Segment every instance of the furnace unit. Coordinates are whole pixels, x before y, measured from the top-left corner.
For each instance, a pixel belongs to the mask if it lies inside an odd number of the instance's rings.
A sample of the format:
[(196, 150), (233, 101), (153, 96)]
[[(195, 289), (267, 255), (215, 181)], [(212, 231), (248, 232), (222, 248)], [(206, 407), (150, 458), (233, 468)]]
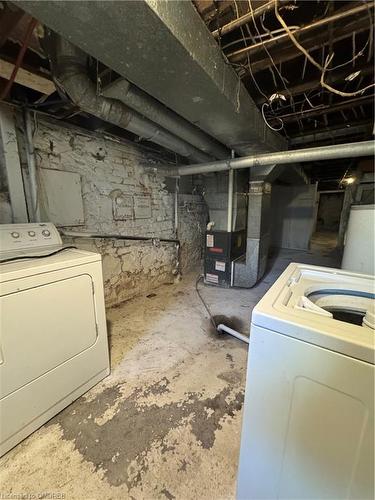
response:
[(232, 279), (233, 273), (233, 262), (244, 255), (246, 251), (246, 231), (244, 230), (230, 232), (224, 231), (206, 231), (204, 272), (204, 283), (224, 287), (229, 287), (233, 285)]

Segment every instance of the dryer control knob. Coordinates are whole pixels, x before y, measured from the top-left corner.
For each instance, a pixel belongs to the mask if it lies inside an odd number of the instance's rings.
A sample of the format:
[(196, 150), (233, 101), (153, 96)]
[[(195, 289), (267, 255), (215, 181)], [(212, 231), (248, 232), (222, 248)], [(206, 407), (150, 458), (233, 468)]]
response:
[(50, 236), (50, 231), (46, 229), (42, 231), (42, 235), (46, 237)]
[(14, 232), (11, 233), (11, 236), (14, 238), (19, 238), (20, 234), (19, 233), (14, 231)]

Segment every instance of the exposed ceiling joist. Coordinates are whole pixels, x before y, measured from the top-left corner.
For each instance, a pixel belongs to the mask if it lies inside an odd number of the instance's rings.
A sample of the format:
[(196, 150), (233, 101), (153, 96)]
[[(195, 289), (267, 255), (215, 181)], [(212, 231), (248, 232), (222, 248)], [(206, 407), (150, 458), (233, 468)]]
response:
[[(298, 85), (288, 86), (288, 95), (296, 96), (321, 87), (321, 83), (320, 78), (316, 78), (316, 79), (297, 84)], [(328, 76), (326, 80), (328, 84), (334, 84), (343, 81), (350, 73), (351, 69), (346, 69), (339, 72), (332, 74), (331, 72)], [(356, 71), (360, 71), (359, 77), (363, 77), (371, 74), (374, 70), (372, 62), (370, 64), (366, 62), (365, 65), (360, 66), (356, 67)], [(260, 96), (255, 102), (258, 104), (262, 104), (263, 103), (268, 101), (264, 96)], [(285, 94), (285, 88), (281, 88), (276, 92), (279, 94)]]
[(356, 124), (352, 126), (347, 125), (344, 127), (340, 127), (332, 128), (325, 130), (319, 130), (312, 133), (308, 133), (296, 136), (291, 138), (289, 144), (293, 146), (319, 142), (329, 139), (334, 140), (340, 138), (351, 136), (364, 134), (366, 135), (371, 134), (373, 126), (372, 122), (368, 121), (360, 124)]
[[(49, 96), (51, 94), (56, 90), (54, 83), (46, 77), (21, 67), (20, 67), (17, 72), (15, 79), (15, 82), (19, 84), (37, 91)], [(3, 59), (0, 59), (0, 77), (9, 80), (11, 76), (14, 69), (15, 65)]]
[[(318, 28), (324, 27), (328, 24), (338, 21), (342, 21), (348, 17), (352, 17), (375, 7), (375, 2), (367, 3), (349, 9), (346, 8), (337, 12), (331, 16), (325, 17), (317, 21), (310, 24), (294, 30), (293, 34), (295, 38), (300, 39), (301, 35), (308, 33), (310, 33)], [(260, 52), (263, 52), (265, 47), (269, 49), (275, 46), (279, 46), (279, 44), (286, 41), (290, 41), (288, 32), (274, 37), (235, 51), (228, 55), (228, 59), (232, 62), (239, 62), (246, 58), (248, 54), (251, 56)], [(329, 42), (330, 33), (326, 32)], [(335, 35), (332, 33), (332, 39), (335, 40)], [(345, 30), (349, 31), (347, 25)]]
[(206, 23), (209, 23), (213, 20), (219, 16), (220, 18), (226, 15), (231, 13), (233, 6), (232, 0), (222, 0), (219, 2), (212, 0), (193, 0), (194, 5)]
[[(343, 26), (338, 27), (332, 31), (332, 38), (334, 43), (335, 43), (353, 36), (354, 32), (358, 34), (369, 29), (369, 24), (368, 19), (362, 18), (353, 21)], [(292, 60), (303, 55), (294, 45), (288, 47), (285, 45), (276, 46), (270, 51), (272, 55), (273, 60), (276, 65)], [(330, 44), (330, 35), (327, 29), (319, 34), (311, 35), (307, 38), (302, 40), (301, 42), (305, 49), (311, 52)], [(270, 67), (270, 57), (266, 54), (265, 56), (257, 60), (251, 59), (251, 67), (253, 74), (264, 70)]]
[[(240, 27), (258, 18), (262, 15), (269, 12), (274, 11), (275, 5), (275, 0), (270, 0), (270, 1), (253, 10), (252, 12), (248, 12), (242, 16), (228, 23), (212, 32), (213, 38), (219, 38), (219, 36), (223, 36), (231, 32), (235, 29)], [(279, 3), (285, 3), (285, 0), (284, 1)]]
[(299, 120), (303, 118), (311, 118), (325, 114), (337, 113), (349, 108), (353, 108), (354, 106), (358, 106), (371, 103), (374, 99), (374, 95), (372, 94), (370, 95), (366, 95), (359, 98), (352, 99), (342, 102), (337, 103), (332, 105), (324, 105), (314, 108), (307, 110), (302, 111), (295, 113), (291, 113), (268, 118), (269, 122), (279, 123), (279, 119), (284, 123), (288, 123)]

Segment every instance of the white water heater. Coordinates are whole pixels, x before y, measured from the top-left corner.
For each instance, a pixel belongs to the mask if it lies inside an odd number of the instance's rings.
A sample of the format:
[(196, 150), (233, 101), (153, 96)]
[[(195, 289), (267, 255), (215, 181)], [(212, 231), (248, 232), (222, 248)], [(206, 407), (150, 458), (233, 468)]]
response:
[(348, 223), (342, 264), (342, 268), (351, 271), (375, 275), (375, 205), (352, 205)]

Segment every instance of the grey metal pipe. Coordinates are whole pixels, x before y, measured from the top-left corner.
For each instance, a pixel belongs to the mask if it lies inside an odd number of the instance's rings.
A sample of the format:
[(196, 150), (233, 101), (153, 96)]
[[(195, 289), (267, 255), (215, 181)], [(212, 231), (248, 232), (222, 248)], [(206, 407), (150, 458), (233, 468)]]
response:
[(214, 172), (256, 167), (275, 164), (277, 165), (286, 164), (290, 164), (342, 158), (349, 158), (374, 155), (375, 140), (320, 147), (278, 152), (273, 153), (259, 154), (238, 158), (193, 165), (182, 166), (170, 171), (170, 176), (181, 175), (179, 176), (209, 173)]
[(63, 89), (74, 103), (82, 110), (105, 121), (130, 131), (140, 137), (160, 145), (183, 156), (198, 162), (210, 161), (213, 157), (206, 154), (141, 115), (118, 101), (98, 95), (95, 84), (90, 79), (86, 70), (86, 63), (87, 57), (85, 53), (65, 39), (54, 33), (49, 33), (45, 40), (45, 45), (51, 59), (54, 79), (57, 86)]
[[(227, 232), (231, 232), (232, 231), (233, 221), (233, 202), (234, 192), (233, 194), (234, 188), (234, 172), (232, 168), (228, 173), (228, 203), (227, 224)], [(231, 155), (231, 159), (235, 157), (235, 153), (232, 149)]]
[(59, 231), (65, 236), (76, 238), (102, 239), (115, 239), (122, 240), (145, 241), (156, 241), (160, 242), (173, 243), (179, 246), (181, 242), (177, 239), (162, 238), (151, 236), (138, 236), (115, 234), (93, 233), (88, 232), (68, 231)]
[(313, 133), (296, 136), (291, 138), (289, 142), (292, 146), (298, 145), (302, 145), (310, 142), (323, 141), (329, 139), (347, 136), (351, 135), (354, 136), (358, 134), (364, 134), (369, 135), (371, 134), (373, 125), (372, 122), (367, 122), (362, 124), (350, 126), (346, 126), (341, 128), (323, 130), (319, 130)]
[(234, 170), (230, 168), (228, 175), (228, 203), (227, 224), (227, 232), (231, 232), (233, 223), (232, 224), (233, 216), (233, 200), (234, 178)]
[(200, 129), (165, 106), (160, 102), (124, 78), (119, 78), (108, 86), (102, 92), (103, 96), (119, 100), (124, 104), (135, 110), (150, 120), (202, 151), (218, 159), (224, 159), (230, 157), (230, 151), (220, 143), (208, 135)]
[(35, 222), (40, 222), (39, 192), (38, 186), (37, 171), (35, 156), (35, 152), (33, 140), (32, 123), (29, 109), (24, 109), (24, 120), (26, 143), (26, 156), (29, 176), (30, 194), (32, 206), (32, 210), (31, 210), (34, 223)]

